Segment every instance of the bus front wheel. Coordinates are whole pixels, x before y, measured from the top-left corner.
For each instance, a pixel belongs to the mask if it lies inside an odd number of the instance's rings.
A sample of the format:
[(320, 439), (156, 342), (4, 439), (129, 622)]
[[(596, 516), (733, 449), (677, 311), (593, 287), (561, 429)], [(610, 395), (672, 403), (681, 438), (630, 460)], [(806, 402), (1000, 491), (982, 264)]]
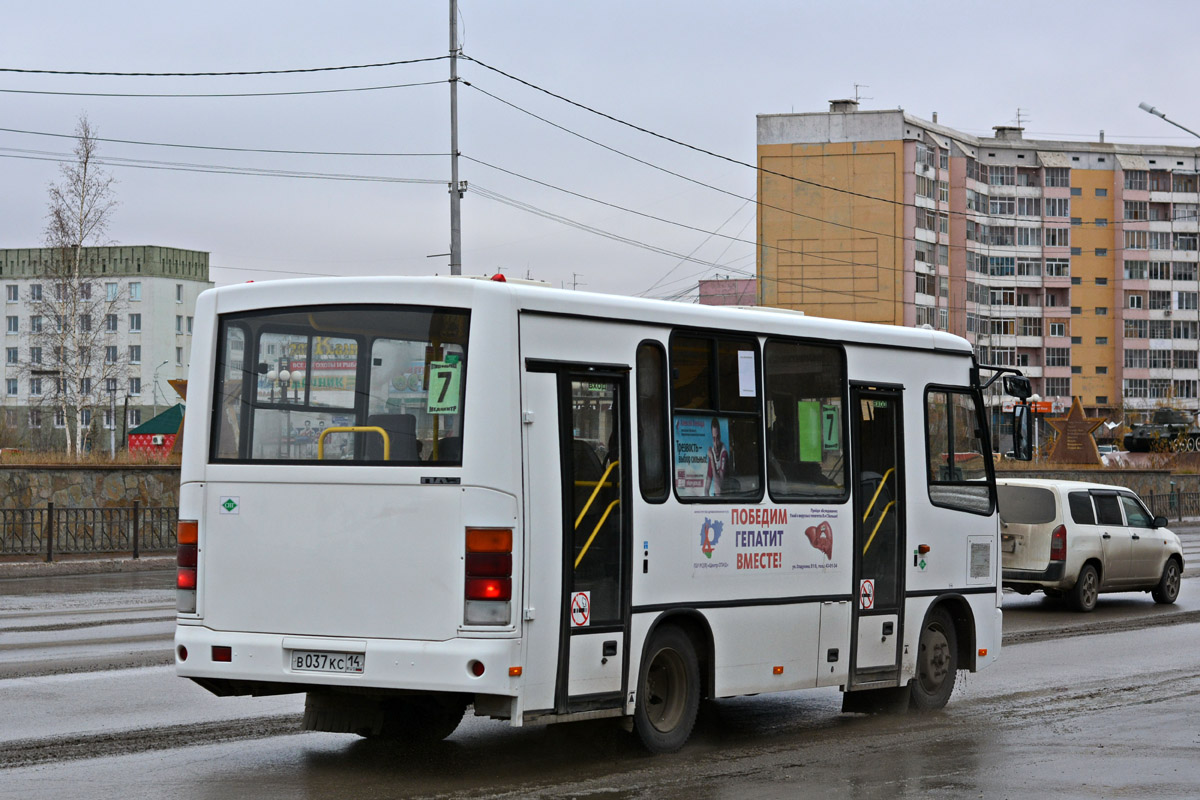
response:
[(910, 683), (910, 708), (919, 711), (931, 711), (943, 708), (949, 700), (956, 680), (958, 665), (957, 639), (953, 621), (945, 609), (940, 607), (930, 611), (926, 618), (921, 631), (916, 662), (916, 674)]
[(690, 735), (696, 720), (700, 697), (699, 666), (694, 646), (686, 633), (673, 625), (657, 631), (646, 650), (639, 674), (637, 703), (634, 715), (634, 727), (645, 747), (655, 753), (675, 752), (682, 747)]

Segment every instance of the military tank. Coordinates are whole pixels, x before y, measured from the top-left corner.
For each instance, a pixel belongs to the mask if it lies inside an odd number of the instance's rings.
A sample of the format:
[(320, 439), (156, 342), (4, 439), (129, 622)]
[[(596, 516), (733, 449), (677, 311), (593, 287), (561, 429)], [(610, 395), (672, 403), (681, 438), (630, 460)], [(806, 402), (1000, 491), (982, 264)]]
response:
[(1142, 424), (1134, 424), (1124, 438), (1124, 449), (1131, 452), (1165, 452), (1200, 451), (1200, 430), (1190, 412), (1173, 409), (1158, 409), (1153, 412), (1151, 422)]

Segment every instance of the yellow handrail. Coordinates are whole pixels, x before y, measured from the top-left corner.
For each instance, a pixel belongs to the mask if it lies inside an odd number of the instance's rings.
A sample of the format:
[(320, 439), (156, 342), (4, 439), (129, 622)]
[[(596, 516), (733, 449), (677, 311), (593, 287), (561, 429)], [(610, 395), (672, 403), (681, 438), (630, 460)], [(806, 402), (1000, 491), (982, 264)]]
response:
[(875, 493), (863, 516), (863, 522), (866, 522), (873, 507), (886, 483), (888, 476), (892, 474), (895, 470), (895, 466), (887, 470), (882, 477)]
[(577, 530), (580, 523), (601, 489), (605, 484), (605, 482), (611, 472), (619, 463), (619, 461), (612, 461), (609, 465), (601, 477), (591, 495), (580, 512), (575, 522), (574, 528)]
[(577, 568), (588, 550), (592, 542), (607, 519), (614, 507), (619, 504), (619, 498), (610, 503), (581, 550), (575, 561), (574, 567)]
[(326, 435), (337, 432), (348, 432), (352, 433), (367, 432), (374, 432), (379, 434), (383, 438), (384, 450), (384, 461), (389, 460), (390, 452), (390, 441), (389, 436), (384, 428), (376, 426), (347, 426), (343, 427), (332, 427), (324, 429), (320, 434), (318, 438), (318, 460), (323, 460), (323, 442)]
[(877, 521), (876, 525), (863, 549), (863, 554), (865, 555), (871, 544), (883, 521), (886, 517), (888, 513), (894, 505), (896, 501), (892, 500), (886, 505)]

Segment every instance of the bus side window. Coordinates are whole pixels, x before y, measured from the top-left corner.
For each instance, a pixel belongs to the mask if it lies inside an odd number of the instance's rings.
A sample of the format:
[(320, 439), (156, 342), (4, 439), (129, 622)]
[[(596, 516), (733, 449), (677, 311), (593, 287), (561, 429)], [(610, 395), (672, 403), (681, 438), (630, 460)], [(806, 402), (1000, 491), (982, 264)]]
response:
[(840, 498), (845, 495), (846, 469), (843, 446), (843, 414), (846, 379), (843, 353), (838, 347), (771, 339), (764, 348), (764, 374), (765, 392), (768, 399), (767, 436), (768, 487), (773, 501), (791, 501), (808, 498), (825, 500)]
[(673, 471), (676, 495), (681, 499), (698, 498), (720, 498), (755, 500), (761, 498), (761, 401), (759, 387), (759, 363), (757, 343), (754, 339), (702, 334), (680, 334), (671, 338), (672, 424), (674, 447)]
[(640, 488), (644, 499), (651, 502), (665, 500), (669, 493), (668, 476), (666, 426), (666, 378), (665, 355), (660, 344), (645, 341), (638, 346), (636, 361), (637, 437)]
[(994, 508), (989, 480), (991, 459), (979, 435), (984, 423), (976, 394), (967, 389), (943, 388), (929, 388), (926, 393), (927, 475), (929, 498), (934, 505), (990, 516)]

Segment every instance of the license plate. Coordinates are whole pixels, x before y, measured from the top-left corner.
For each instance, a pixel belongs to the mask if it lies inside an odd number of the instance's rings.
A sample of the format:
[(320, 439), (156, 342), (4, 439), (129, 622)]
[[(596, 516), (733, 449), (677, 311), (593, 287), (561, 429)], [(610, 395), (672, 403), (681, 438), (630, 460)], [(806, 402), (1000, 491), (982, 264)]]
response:
[(364, 669), (365, 655), (361, 653), (347, 653), (312, 651), (300, 651), (296, 650), (291, 652), (291, 666), (293, 670), (302, 671), (343, 673), (362, 674)]

